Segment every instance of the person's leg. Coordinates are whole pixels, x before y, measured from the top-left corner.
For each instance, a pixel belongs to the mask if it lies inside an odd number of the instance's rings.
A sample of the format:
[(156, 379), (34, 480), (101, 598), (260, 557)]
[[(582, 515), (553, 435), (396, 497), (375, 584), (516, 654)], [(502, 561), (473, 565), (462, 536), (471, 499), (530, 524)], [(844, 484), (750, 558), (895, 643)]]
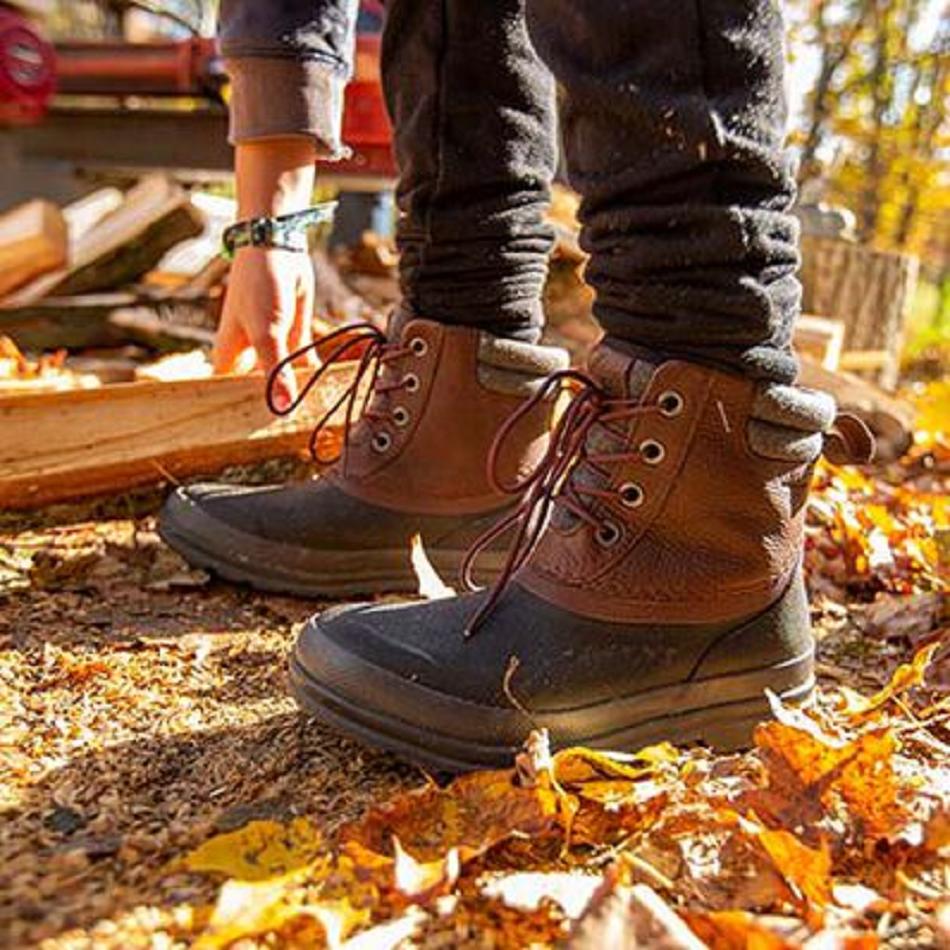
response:
[(505, 763), (530, 729), (546, 727), (555, 743), (634, 748), (663, 739), (733, 745), (749, 740), (754, 724), (768, 715), (767, 689), (795, 703), (812, 690), (812, 644), (800, 565), (803, 510), (811, 469), (835, 413), (831, 398), (795, 390), (788, 340), (798, 297), (794, 229), (786, 211), (792, 192), (781, 147), (782, 90), (781, 23), (770, 0), (693, 0), (685, 4), (635, 0), (527, 0), (537, 44), (563, 85), (569, 167), (584, 202), (583, 238), (607, 336), (590, 357), (588, 376), (557, 426), (554, 446), (531, 478), (504, 581), (493, 590), (424, 605), (360, 606), (314, 618), (302, 633), (291, 662), (291, 686), (304, 708), (352, 733), (445, 769)]
[[(376, 331), (362, 331), (379, 371), (371, 400), (361, 419), (357, 401), (342, 460), (314, 483), (256, 490), (215, 485), (181, 488), (170, 500), (160, 523), (163, 536), (193, 563), (264, 589), (316, 596), (415, 590), (418, 583), (410, 558), (410, 540), (418, 534), (437, 569), (454, 574), (470, 543), (513, 503), (486, 476), (486, 462), (495, 431), (547, 374), (567, 361), (562, 351), (538, 345), (541, 291), (552, 237), (543, 219), (555, 157), (553, 82), (530, 47), (519, 0), (391, 0), (385, 35), (384, 82), (395, 125), (395, 144), (401, 172), (399, 239), (404, 300), (390, 321), (388, 339)], [(548, 402), (519, 429), (503, 460), (511, 475), (530, 466), (545, 447), (551, 406)], [(496, 549), (486, 567), (498, 569), (504, 557)]]
[(662, 353), (741, 370), (753, 376), (790, 382), (796, 372), (790, 349), (792, 323), (799, 306), (797, 226), (789, 211), (795, 194), (790, 157), (785, 149), (784, 36), (780, 5), (774, 0), (689, 0), (683, 3), (659, 3), (648, 0), (529, 0), (528, 21), (535, 44), (564, 89), (563, 132), (571, 181), (582, 196), (583, 243), (592, 256), (585, 276), (597, 291), (595, 314), (608, 333)]
[(537, 342), (542, 321), (540, 299), (553, 235), (543, 218), (557, 161), (554, 81), (530, 44), (524, 18), (524, 0), (394, 0), (388, 6), (382, 63), (383, 83), (395, 129), (395, 147), (400, 176), (397, 198), (401, 214), (397, 230), (403, 303), (416, 315), (451, 325), (476, 326), (496, 334)]

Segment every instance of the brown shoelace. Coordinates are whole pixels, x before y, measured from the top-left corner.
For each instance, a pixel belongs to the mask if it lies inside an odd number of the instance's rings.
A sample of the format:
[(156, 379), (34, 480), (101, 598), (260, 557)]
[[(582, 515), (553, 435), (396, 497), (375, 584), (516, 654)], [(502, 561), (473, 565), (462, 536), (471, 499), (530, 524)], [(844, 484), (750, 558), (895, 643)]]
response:
[[(635, 417), (664, 411), (661, 403), (643, 404), (637, 399), (612, 397), (587, 375), (575, 370), (561, 370), (549, 376), (540, 389), (506, 420), (493, 442), (488, 461), (488, 477), (496, 491), (513, 495), (524, 494), (520, 504), (508, 515), (480, 536), (466, 555), (461, 568), (462, 585), (469, 591), (477, 589), (472, 573), (477, 558), (488, 545), (514, 527), (515, 532), (504, 567), (486, 599), (467, 625), (465, 636), (471, 636), (495, 607), (513, 575), (522, 566), (541, 537), (555, 502), (589, 525), (601, 539), (616, 526), (593, 513), (590, 506), (593, 499), (613, 499), (619, 495), (622, 503), (630, 504), (623, 491), (637, 487), (629, 483), (613, 490), (582, 484), (569, 476), (581, 462), (591, 465), (608, 484), (611, 475), (607, 467), (640, 459), (642, 453), (640, 447), (618, 452), (599, 452), (590, 450), (588, 437), (593, 426), (600, 425), (615, 439), (622, 442), (626, 435), (614, 426)], [(552, 432), (546, 453), (530, 475), (515, 484), (503, 485), (498, 476), (499, 457), (507, 438), (520, 421), (555, 390), (566, 384), (576, 393)]]
[[(414, 377), (406, 376), (394, 382), (383, 382), (379, 377), (384, 367), (413, 353), (410, 347), (390, 342), (384, 332), (368, 322), (359, 322), (342, 327), (289, 354), (269, 374), (266, 393), (268, 407), (275, 415), (288, 416), (302, 403), (332, 365), (350, 359), (358, 360), (353, 381), (316, 424), (310, 436), (309, 449), (313, 460), (321, 465), (333, 464), (342, 457), (345, 467), (352, 426), (360, 418), (372, 424), (395, 423), (392, 412), (372, 407), (371, 402), (375, 395), (386, 395), (410, 386)], [(274, 386), (277, 376), (299, 359), (310, 353), (324, 350), (335, 341), (340, 342), (321, 362), (287, 408), (279, 410), (274, 401)], [(342, 449), (331, 457), (321, 456), (319, 449), (319, 440), (329, 421), (345, 402), (346, 408)], [(360, 390), (368, 376), (368, 384), (361, 404), (357, 410)], [(383, 432), (377, 432), (373, 438), (379, 438)]]
[[(572, 369), (555, 372), (504, 424), (493, 441), (488, 460), (488, 478), (497, 492), (514, 495), (525, 493), (515, 509), (476, 539), (461, 565), (461, 585), (470, 592), (478, 589), (472, 574), (477, 558), (486, 547), (513, 527), (515, 532), (504, 567), (484, 602), (466, 625), (465, 636), (472, 636), (497, 604), (514, 574), (525, 563), (544, 531), (555, 502), (594, 529), (595, 537), (606, 546), (620, 539), (615, 523), (596, 515), (590, 508), (591, 499), (618, 500), (628, 508), (638, 507), (643, 501), (642, 489), (631, 481), (611, 489), (582, 484), (572, 475), (581, 463), (591, 466), (607, 485), (611, 481), (609, 466), (640, 460), (650, 439), (635, 448), (616, 452), (591, 451), (589, 436), (594, 425), (600, 425), (610, 437), (622, 443), (627, 436), (615, 425), (643, 415), (683, 411), (682, 397), (673, 390), (662, 394), (655, 403), (643, 403), (637, 398), (613, 398), (586, 374)], [(575, 395), (552, 432), (547, 451), (530, 475), (515, 484), (504, 485), (498, 477), (498, 460), (506, 440), (517, 424), (555, 389), (566, 384), (575, 390)], [(862, 420), (848, 413), (838, 413), (831, 428), (823, 436), (823, 454), (837, 464), (864, 464), (872, 461), (875, 440)], [(664, 404), (669, 399), (676, 399), (677, 405)]]

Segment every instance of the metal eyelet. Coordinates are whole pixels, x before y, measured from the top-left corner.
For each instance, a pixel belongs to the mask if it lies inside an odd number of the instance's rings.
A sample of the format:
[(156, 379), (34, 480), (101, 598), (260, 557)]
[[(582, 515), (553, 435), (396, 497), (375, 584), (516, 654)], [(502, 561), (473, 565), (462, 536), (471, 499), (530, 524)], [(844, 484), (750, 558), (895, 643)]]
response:
[(392, 410), (392, 418), (395, 424), (400, 427), (404, 427), (409, 424), (411, 416), (409, 412), (405, 407), (397, 406)]
[(403, 384), (407, 392), (414, 393), (419, 390), (420, 384), (419, 377), (411, 373), (405, 376), (403, 380)]
[(639, 484), (632, 482), (628, 482), (621, 485), (618, 490), (618, 495), (622, 504), (626, 507), (631, 509), (640, 507), (645, 502), (645, 492)]
[(425, 355), (428, 351), (428, 343), (423, 337), (415, 337), (409, 342), (409, 346), (414, 355), (421, 357)]
[(372, 443), (371, 443), (374, 450), (380, 453), (386, 452), (392, 446), (392, 437), (386, 432), (380, 432), (373, 436)]
[(666, 452), (664, 445), (658, 441), (653, 439), (646, 439), (640, 444), (639, 451), (641, 456), (646, 463), (652, 465), (658, 465), (665, 459)]
[(607, 521), (602, 523), (595, 532), (595, 539), (602, 547), (607, 548), (611, 547), (617, 543), (620, 539), (622, 534), (620, 528), (612, 522)]
[(657, 401), (660, 411), (666, 417), (671, 418), (679, 415), (682, 411), (685, 405), (684, 399), (680, 393), (674, 390), (668, 390), (661, 394)]

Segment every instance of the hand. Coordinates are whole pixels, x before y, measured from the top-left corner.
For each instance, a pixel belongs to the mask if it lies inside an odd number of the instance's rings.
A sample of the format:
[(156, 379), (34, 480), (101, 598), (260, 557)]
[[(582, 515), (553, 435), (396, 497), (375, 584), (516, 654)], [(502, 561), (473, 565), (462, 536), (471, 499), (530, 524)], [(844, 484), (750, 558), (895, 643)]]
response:
[[(314, 271), (309, 255), (276, 249), (249, 247), (238, 251), (232, 266), (224, 308), (213, 352), (214, 371), (221, 373), (234, 371), (236, 367), (248, 366), (256, 354), (256, 365), (269, 374), (291, 352), (312, 343), (312, 321), (315, 287)], [(294, 371), (288, 366), (274, 381), (272, 393), (275, 408), (285, 412), (296, 398), (297, 390)], [(317, 361), (312, 352), (306, 360), (313, 366)]]
[[(311, 342), (315, 277), (310, 255), (277, 249), (248, 247), (239, 249), (232, 266), (223, 314), (214, 348), (213, 361), (217, 373), (249, 369), (255, 356), (257, 365), (269, 374), (289, 353)], [(313, 141), (304, 136), (240, 142), (236, 150), (236, 178), (239, 219), (280, 215), (304, 209), (310, 205), (314, 188), (316, 151)], [(288, 410), (297, 394), (294, 372), (288, 367), (275, 382), (272, 392), (274, 407), (281, 412)], [(243, 353), (250, 357), (245, 364)]]

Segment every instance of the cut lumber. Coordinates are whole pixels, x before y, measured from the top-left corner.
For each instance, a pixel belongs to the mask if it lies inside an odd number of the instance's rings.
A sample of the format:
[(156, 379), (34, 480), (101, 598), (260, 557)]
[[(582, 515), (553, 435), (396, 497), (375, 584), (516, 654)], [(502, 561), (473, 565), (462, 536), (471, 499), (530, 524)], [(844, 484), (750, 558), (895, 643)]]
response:
[(829, 370), (837, 369), (841, 360), (845, 329), (843, 321), (803, 313), (796, 321), (794, 328), (794, 346), (799, 355), (808, 356)]
[(57, 206), (45, 200), (34, 200), (18, 206), (0, 216), (0, 298), (44, 275), (61, 268), (66, 264), (68, 255), (68, 233), (65, 218)]
[[(93, 347), (109, 347), (137, 341), (163, 352), (193, 348), (196, 343), (206, 343), (210, 338), (210, 333), (200, 337), (191, 333), (191, 323), (207, 323), (208, 300), (196, 299), (151, 300), (132, 293), (106, 293), (61, 298), (51, 297), (17, 308), (0, 308), (0, 333), (9, 336), (21, 349), (35, 351), (60, 349), (77, 350)], [(142, 318), (143, 313), (150, 315), (148, 320)]]
[(165, 382), (139, 382), (64, 393), (0, 397), (0, 429), (5, 434), (0, 447), (0, 508), (24, 509), (219, 470), (224, 467), (298, 453), (306, 449), (312, 428), (352, 380), (353, 364), (328, 367), (323, 378), (294, 416), (282, 420), (271, 416), (264, 401), (264, 378), (260, 375)]
[(841, 371), (830, 371), (806, 356), (800, 359), (799, 384), (827, 392), (834, 396), (840, 410), (856, 415), (864, 421), (874, 434), (877, 442), (875, 461), (893, 461), (905, 453), (910, 447), (913, 441), (914, 410), (909, 404), (890, 395), (868, 381)]
[(169, 249), (203, 232), (204, 222), (200, 211), (194, 206), (183, 188), (164, 176), (154, 175), (146, 178), (128, 192), (119, 208), (108, 214), (76, 240), (69, 266), (32, 282), (4, 302), (9, 306), (21, 307), (53, 295), (61, 296), (87, 294), (116, 288), (136, 281), (155, 266)]

